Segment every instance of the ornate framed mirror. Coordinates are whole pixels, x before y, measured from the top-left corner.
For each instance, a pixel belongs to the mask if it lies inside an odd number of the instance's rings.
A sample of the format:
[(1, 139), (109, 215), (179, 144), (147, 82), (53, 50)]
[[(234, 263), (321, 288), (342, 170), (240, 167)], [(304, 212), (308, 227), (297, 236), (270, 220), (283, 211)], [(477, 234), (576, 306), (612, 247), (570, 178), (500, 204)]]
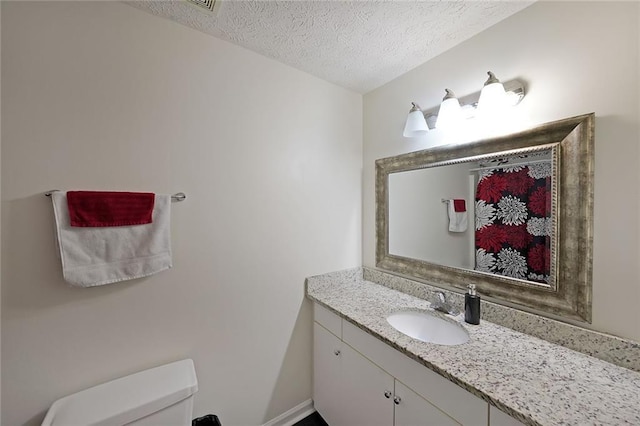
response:
[(376, 160), (376, 266), (436, 285), (463, 288), (475, 282), (480, 294), (569, 319), (591, 322), (593, 213), (594, 113), (550, 123), (518, 133), (455, 146), (444, 146)]

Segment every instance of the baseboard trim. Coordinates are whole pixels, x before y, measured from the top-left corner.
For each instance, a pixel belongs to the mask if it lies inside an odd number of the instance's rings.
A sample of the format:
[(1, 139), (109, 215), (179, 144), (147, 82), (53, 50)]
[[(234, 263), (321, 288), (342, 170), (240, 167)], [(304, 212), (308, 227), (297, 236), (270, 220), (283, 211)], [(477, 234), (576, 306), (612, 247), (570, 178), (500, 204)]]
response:
[(291, 426), (316, 411), (313, 406), (313, 399), (308, 399), (300, 404), (284, 413), (269, 421), (261, 426)]

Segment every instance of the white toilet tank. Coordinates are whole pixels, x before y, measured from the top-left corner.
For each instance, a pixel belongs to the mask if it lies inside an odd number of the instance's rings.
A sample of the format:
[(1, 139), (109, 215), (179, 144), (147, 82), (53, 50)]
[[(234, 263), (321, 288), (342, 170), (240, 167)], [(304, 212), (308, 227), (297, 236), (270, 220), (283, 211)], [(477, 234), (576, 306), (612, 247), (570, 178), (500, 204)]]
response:
[(140, 372), (99, 385), (59, 399), (52, 404), (42, 424), (44, 426), (121, 426), (125, 425), (146, 426), (190, 426), (192, 418), (193, 397), (198, 388), (194, 365), (190, 358)]

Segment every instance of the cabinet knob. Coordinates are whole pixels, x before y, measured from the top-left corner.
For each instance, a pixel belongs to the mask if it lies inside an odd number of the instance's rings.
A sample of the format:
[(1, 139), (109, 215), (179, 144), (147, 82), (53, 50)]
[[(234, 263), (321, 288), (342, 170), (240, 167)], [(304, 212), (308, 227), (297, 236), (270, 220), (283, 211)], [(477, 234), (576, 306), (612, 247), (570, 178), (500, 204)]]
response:
[(395, 396), (393, 399), (394, 403), (397, 405), (399, 405), (401, 401), (401, 398), (399, 396)]
[(391, 397), (392, 393), (392, 392), (387, 390), (387, 391), (384, 392), (384, 396), (388, 399)]
[(334, 351), (334, 353), (337, 357), (338, 356), (340, 355), (341, 351), (337, 349)]

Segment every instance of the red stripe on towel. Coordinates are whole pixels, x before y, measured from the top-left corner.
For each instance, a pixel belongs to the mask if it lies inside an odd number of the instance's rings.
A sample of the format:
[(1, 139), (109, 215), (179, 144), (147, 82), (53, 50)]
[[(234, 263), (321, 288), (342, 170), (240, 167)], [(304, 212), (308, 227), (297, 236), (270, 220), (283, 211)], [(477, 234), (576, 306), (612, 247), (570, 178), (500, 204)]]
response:
[(155, 199), (155, 195), (151, 193), (80, 191), (67, 191), (67, 201), (71, 227), (105, 227), (138, 225), (152, 223), (152, 215)]
[(454, 212), (466, 212), (466, 204), (464, 199), (455, 199), (453, 200), (454, 206)]

